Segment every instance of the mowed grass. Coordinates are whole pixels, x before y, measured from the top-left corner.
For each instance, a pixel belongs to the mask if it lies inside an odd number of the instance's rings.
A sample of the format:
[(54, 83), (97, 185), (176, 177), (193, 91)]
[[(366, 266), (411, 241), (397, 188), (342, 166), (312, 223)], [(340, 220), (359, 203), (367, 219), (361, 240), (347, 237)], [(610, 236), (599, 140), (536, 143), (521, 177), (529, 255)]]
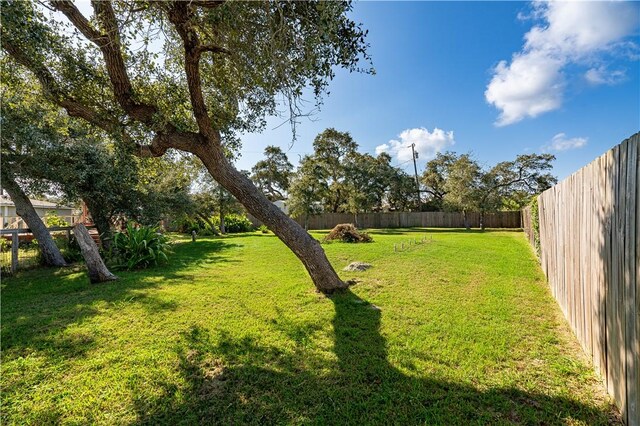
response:
[[(119, 273), (120, 281), (91, 286), (81, 268), (30, 271), (2, 281), (2, 424), (403, 424), (603, 424), (617, 422), (617, 414), (563, 319), (546, 286), (544, 278), (522, 233), (416, 229), (373, 231), (374, 243), (354, 245), (335, 243), (323, 246), (338, 271), (352, 261), (370, 262), (374, 267), (364, 272), (340, 272), (343, 278), (358, 280), (349, 292), (328, 297), (316, 293), (302, 266), (275, 236), (254, 234), (178, 242), (170, 265), (143, 271)], [(428, 242), (409, 246), (409, 240), (421, 240), (426, 233)], [(405, 252), (394, 252), (394, 244), (405, 243)]]

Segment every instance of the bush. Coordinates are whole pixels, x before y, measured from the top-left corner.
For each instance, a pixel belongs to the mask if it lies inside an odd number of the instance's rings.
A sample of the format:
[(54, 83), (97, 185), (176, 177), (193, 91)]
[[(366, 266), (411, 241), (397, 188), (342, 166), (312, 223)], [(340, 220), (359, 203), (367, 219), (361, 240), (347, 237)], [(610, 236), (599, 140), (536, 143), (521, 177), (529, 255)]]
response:
[(168, 261), (167, 255), (171, 253), (169, 239), (168, 237), (158, 232), (158, 227), (153, 227), (143, 226), (135, 227), (132, 223), (128, 223), (124, 232), (116, 232), (113, 237), (113, 243), (111, 249), (110, 258), (116, 268), (129, 270), (136, 269), (142, 269), (159, 263)]
[(65, 221), (62, 217), (58, 216), (56, 211), (48, 211), (45, 215), (44, 219), (46, 227), (65, 227), (69, 226), (69, 223)]
[(269, 230), (267, 226), (263, 224), (257, 229), (262, 233), (265, 234), (269, 233)]
[(73, 263), (82, 260), (83, 258), (80, 248), (75, 237), (73, 235), (69, 241), (65, 235), (53, 235), (53, 238), (56, 245), (60, 250), (66, 262)]
[(337, 224), (324, 239), (325, 242), (332, 241), (339, 241), (349, 243), (355, 243), (372, 242), (373, 240), (371, 236), (365, 232), (359, 232), (356, 227), (352, 224)]
[(230, 214), (225, 216), (225, 232), (232, 233), (249, 232), (253, 230), (253, 225), (249, 219), (245, 215), (235, 214)]
[(189, 234), (194, 230), (199, 234), (204, 225), (199, 219), (193, 219), (185, 215), (183, 216), (172, 220), (169, 225), (169, 229), (177, 232)]

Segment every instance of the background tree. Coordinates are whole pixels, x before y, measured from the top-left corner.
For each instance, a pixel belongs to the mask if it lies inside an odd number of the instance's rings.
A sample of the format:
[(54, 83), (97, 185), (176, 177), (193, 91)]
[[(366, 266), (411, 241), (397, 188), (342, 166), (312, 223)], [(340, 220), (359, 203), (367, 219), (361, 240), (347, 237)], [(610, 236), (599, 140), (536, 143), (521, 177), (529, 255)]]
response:
[(206, 172), (206, 170), (202, 170), (198, 182), (197, 192), (193, 195), (194, 205), (194, 210), (199, 218), (209, 225), (213, 232), (216, 233), (216, 227), (214, 223), (211, 219), (213, 215), (217, 215), (219, 229), (222, 234), (226, 233), (225, 222), (225, 216), (231, 213), (239, 213), (243, 210), (241, 205), (235, 197), (227, 191)]
[(445, 193), (443, 200), (447, 207), (452, 210), (463, 211), (465, 227), (470, 229), (467, 213), (477, 209), (480, 197), (480, 190), (482, 174), (481, 168), (475, 160), (473, 160), (469, 154), (464, 154), (460, 156), (448, 166), (448, 171), (447, 178), (443, 187)]
[(357, 226), (357, 214), (363, 212), (382, 211), (387, 195), (391, 188), (393, 178), (401, 171), (391, 166), (391, 158), (387, 153), (382, 153), (376, 157), (366, 154), (357, 153), (350, 154), (345, 163), (345, 186), (347, 190), (347, 201), (345, 210), (355, 215), (355, 221)]
[(287, 198), (286, 193), (289, 188), (291, 176), (293, 172), (293, 166), (289, 161), (286, 155), (281, 148), (274, 146), (267, 146), (264, 151), (265, 159), (259, 161), (252, 169), (251, 178), (256, 185), (267, 197), (270, 201), (283, 200)]
[(311, 215), (319, 214), (322, 210), (322, 194), (327, 190), (323, 175), (323, 170), (314, 160), (311, 156), (304, 156), (297, 171), (293, 176), (290, 188), (288, 203), (289, 213), (294, 217), (299, 217), (303, 218), (304, 224), (304, 228), (308, 230), (308, 220)]
[(427, 203), (427, 209), (439, 211), (444, 210), (444, 198), (446, 194), (445, 185), (449, 175), (451, 167), (460, 157), (455, 153), (450, 151), (443, 153), (437, 153), (435, 158), (427, 162), (423, 173), (420, 180), (423, 186), (423, 191), (429, 195), (429, 199)]
[[(170, 147), (189, 152), (200, 158), (211, 175), (242, 202), (249, 211), (272, 230), (301, 260), (318, 288), (326, 293), (345, 286), (329, 263), (320, 245), (263, 196), (260, 191), (226, 159), (225, 150), (236, 150), (234, 131), (258, 130), (264, 126), (264, 116), (276, 112), (278, 95), (290, 99), (290, 112), (299, 113), (297, 101), (308, 84), (319, 97), (333, 75), (334, 64), (356, 71), (359, 59), (367, 59), (364, 31), (346, 16), (351, 7), (349, 2), (223, 2), (200, 0), (185, 2), (91, 2), (95, 14), (87, 19), (70, 0), (49, 1), (49, 6), (65, 15), (71, 25), (49, 19), (30, 2), (2, 2), (2, 48), (17, 62), (29, 69), (40, 81), (44, 94), (72, 116), (81, 118), (129, 145), (141, 156), (162, 156)], [(164, 38), (165, 54), (159, 59), (149, 47), (150, 41)]]
[(336, 213), (342, 211), (346, 211), (348, 192), (347, 173), (348, 175), (348, 163), (357, 153), (358, 144), (356, 143), (348, 132), (340, 132), (332, 128), (328, 128), (316, 136), (313, 143), (314, 152), (310, 160), (315, 162), (317, 168), (316, 173), (324, 182), (322, 196), (325, 211)]
[(523, 203), (518, 208), (524, 207), (534, 195), (539, 194), (557, 183), (557, 178), (547, 171), (552, 169), (552, 162), (556, 157), (550, 154), (527, 154), (525, 155), (518, 155), (514, 161), (507, 161), (499, 163), (482, 176), (478, 201), (478, 208), (481, 214), (480, 227), (484, 229), (484, 212), (492, 210), (496, 210), (507, 203)]
[(408, 211), (411, 206), (415, 205), (415, 200), (416, 186), (415, 179), (402, 170), (396, 169), (395, 173), (391, 175), (389, 188), (387, 194), (387, 202), (390, 210), (397, 211)]

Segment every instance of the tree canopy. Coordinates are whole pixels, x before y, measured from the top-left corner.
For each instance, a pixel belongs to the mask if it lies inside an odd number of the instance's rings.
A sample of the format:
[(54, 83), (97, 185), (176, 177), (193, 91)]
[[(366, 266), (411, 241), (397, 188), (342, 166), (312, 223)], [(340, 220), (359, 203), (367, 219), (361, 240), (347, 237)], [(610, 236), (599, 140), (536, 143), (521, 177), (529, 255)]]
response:
[(289, 161), (286, 155), (281, 148), (274, 146), (267, 146), (264, 151), (265, 159), (258, 161), (252, 169), (251, 178), (259, 189), (261, 189), (270, 201), (282, 200), (287, 198), (286, 193), (289, 188), (291, 176), (293, 171), (293, 166)]
[(91, 1), (93, 15), (85, 16), (70, 0), (53, 0), (42, 4), (59, 15), (48, 16), (39, 3), (2, 1), (2, 48), (16, 62), (32, 72), (50, 101), (65, 109), (71, 117), (82, 118), (141, 156), (161, 156), (172, 148), (192, 153), (201, 159), (210, 174), (293, 250), (306, 267), (317, 287), (326, 293), (345, 286), (329, 263), (321, 247), (294, 222), (272, 205), (249, 180), (232, 166), (227, 158), (229, 152), (237, 152), (237, 132), (263, 129), (266, 115), (276, 114), (279, 99), (286, 99), (292, 123), (301, 112), (299, 101), (305, 88), (310, 86), (318, 98), (334, 75), (333, 66), (339, 66), (351, 70), (371, 71), (366, 64), (363, 69), (359, 64), (363, 59), (368, 63), (364, 29), (347, 17), (351, 2), (290, 1), (232, 2), (201, 0), (166, 2), (129, 2)]

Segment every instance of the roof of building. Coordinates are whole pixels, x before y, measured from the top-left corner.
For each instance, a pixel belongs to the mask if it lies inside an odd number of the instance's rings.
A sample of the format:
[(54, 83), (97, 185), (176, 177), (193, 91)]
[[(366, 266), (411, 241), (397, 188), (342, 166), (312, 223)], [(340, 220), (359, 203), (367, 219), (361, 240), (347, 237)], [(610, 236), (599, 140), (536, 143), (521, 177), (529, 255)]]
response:
[[(56, 209), (74, 209), (71, 207), (62, 205), (47, 201), (42, 200), (30, 199), (30, 201), (34, 208)], [(0, 199), (0, 206), (14, 206), (14, 203), (9, 197), (3, 196)]]

